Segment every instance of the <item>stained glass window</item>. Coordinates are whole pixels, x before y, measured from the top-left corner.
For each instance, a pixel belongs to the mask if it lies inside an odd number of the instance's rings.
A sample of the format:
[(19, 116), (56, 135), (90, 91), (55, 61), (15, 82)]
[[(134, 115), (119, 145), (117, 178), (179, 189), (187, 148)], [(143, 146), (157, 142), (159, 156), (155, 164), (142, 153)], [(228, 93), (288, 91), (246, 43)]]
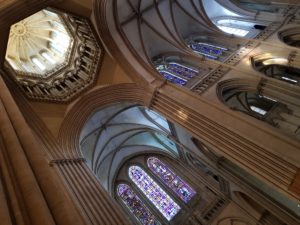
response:
[(117, 188), (117, 193), (118, 195), (129, 209), (130, 209), (131, 213), (144, 225), (159, 225), (161, 224), (150, 211), (143, 203), (139, 197), (136, 194), (128, 185), (124, 184), (119, 184)]
[(147, 161), (148, 167), (161, 179), (162, 179), (165, 184), (176, 193), (176, 195), (182, 199), (185, 203), (189, 202), (196, 193), (193, 189), (170, 169), (162, 162), (158, 159), (154, 157), (150, 157)]
[(200, 43), (193, 43), (188, 46), (195, 52), (208, 58), (215, 60), (219, 58), (224, 52), (228, 50), (228, 49), (218, 46), (205, 43), (204, 43), (198, 42)]
[(160, 74), (164, 76), (165, 78), (173, 83), (180, 84), (178, 85), (184, 86), (187, 82), (190, 79), (198, 75), (199, 73), (199, 71), (190, 67), (174, 62), (170, 62), (162, 65), (157, 66), (156, 68)]
[(181, 209), (180, 206), (161, 188), (140, 166), (131, 166), (129, 169), (129, 176), (130, 178), (137, 186), (147, 197), (153, 204), (162, 214), (169, 222)]

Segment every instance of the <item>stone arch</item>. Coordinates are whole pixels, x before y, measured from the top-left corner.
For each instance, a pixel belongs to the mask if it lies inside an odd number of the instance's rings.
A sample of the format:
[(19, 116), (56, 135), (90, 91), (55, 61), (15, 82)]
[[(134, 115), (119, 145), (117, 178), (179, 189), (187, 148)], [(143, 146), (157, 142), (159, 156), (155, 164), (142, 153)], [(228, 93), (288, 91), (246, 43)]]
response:
[[(265, 79), (257, 80), (259, 79), (231, 79), (220, 82), (217, 87), (217, 94), (220, 101), (224, 104), (228, 106), (233, 110), (239, 111), (257, 119), (265, 122), (274, 127), (276, 127), (293, 137), (298, 138), (300, 133), (299, 126), (299, 120), (298, 116), (300, 108), (300, 104), (299, 99), (294, 99), (292, 92), (280, 91), (283, 89), (282, 84)], [(297, 96), (297, 89), (290, 87)]]
[(294, 27), (292, 28), (286, 29), (279, 32), (278, 35), (279, 39), (284, 43), (291, 46), (299, 48), (300, 46), (300, 28), (298, 27)]
[(86, 94), (69, 109), (61, 126), (58, 139), (60, 144), (62, 145), (65, 152), (63, 153), (69, 157), (82, 157), (80, 152), (78, 140), (80, 135), (80, 131), (84, 124), (92, 114), (100, 108), (104, 107), (111, 104), (124, 101), (136, 103), (143, 105), (148, 105), (151, 98), (150, 92), (144, 89), (133, 84), (121, 84), (108, 87), (100, 88), (92, 91)]

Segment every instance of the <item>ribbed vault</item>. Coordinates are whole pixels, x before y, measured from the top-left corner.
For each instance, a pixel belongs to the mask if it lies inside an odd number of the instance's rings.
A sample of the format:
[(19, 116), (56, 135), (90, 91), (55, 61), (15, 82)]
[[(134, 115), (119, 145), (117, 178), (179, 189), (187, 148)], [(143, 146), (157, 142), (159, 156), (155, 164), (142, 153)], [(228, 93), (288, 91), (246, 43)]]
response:
[(137, 154), (153, 152), (164, 153), (175, 157), (179, 157), (178, 146), (171, 140), (167, 137), (171, 135), (170, 126), (167, 120), (158, 114), (139, 105), (130, 103), (120, 103), (102, 109), (94, 114), (86, 123), (81, 132), (80, 145), (82, 153), (89, 166), (94, 172), (102, 184), (107, 190), (111, 189), (112, 181), (120, 166), (127, 159)]

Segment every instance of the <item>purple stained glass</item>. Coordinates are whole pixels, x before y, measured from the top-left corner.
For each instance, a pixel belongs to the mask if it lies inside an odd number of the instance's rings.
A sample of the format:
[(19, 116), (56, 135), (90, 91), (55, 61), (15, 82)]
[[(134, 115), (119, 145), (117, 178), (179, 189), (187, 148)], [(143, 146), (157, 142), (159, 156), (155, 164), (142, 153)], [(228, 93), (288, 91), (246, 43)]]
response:
[(189, 202), (192, 198), (192, 197), (196, 195), (196, 192), (185, 182), (171, 170), (163, 163), (158, 159), (154, 157), (150, 157), (147, 162), (149, 168), (161, 179), (162, 179), (165, 184), (175, 192), (177, 196), (181, 198), (185, 203)]
[(160, 187), (142, 168), (138, 166), (131, 166), (129, 169), (129, 177), (146, 196), (153, 204), (163, 215), (169, 222), (180, 210), (181, 209), (179, 205)]
[(117, 193), (121, 198), (125, 204), (139, 221), (144, 225), (159, 225), (161, 224), (150, 211), (143, 203), (141, 200), (128, 185), (124, 184), (119, 184), (117, 188)]
[(171, 62), (166, 64), (157, 66), (156, 68), (160, 74), (164, 76), (164, 78), (168, 80), (173, 83), (183, 86), (187, 83), (188, 80), (194, 77), (199, 75), (199, 71), (195, 69), (189, 67), (178, 63), (176, 62)]
[(168, 64), (168, 66), (167, 70), (171, 72), (176, 74), (177, 75), (182, 76), (189, 79), (194, 77), (198, 75), (199, 71), (188, 67), (180, 64), (178, 63), (172, 62)]

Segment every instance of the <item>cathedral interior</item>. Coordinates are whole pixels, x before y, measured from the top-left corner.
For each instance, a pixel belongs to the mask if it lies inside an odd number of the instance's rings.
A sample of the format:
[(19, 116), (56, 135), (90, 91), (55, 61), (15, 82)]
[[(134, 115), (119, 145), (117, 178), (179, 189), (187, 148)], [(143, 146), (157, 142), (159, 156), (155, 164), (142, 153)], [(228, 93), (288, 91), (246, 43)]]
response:
[(300, 0), (295, 0), (0, 0), (0, 225), (228, 225), (300, 225)]

